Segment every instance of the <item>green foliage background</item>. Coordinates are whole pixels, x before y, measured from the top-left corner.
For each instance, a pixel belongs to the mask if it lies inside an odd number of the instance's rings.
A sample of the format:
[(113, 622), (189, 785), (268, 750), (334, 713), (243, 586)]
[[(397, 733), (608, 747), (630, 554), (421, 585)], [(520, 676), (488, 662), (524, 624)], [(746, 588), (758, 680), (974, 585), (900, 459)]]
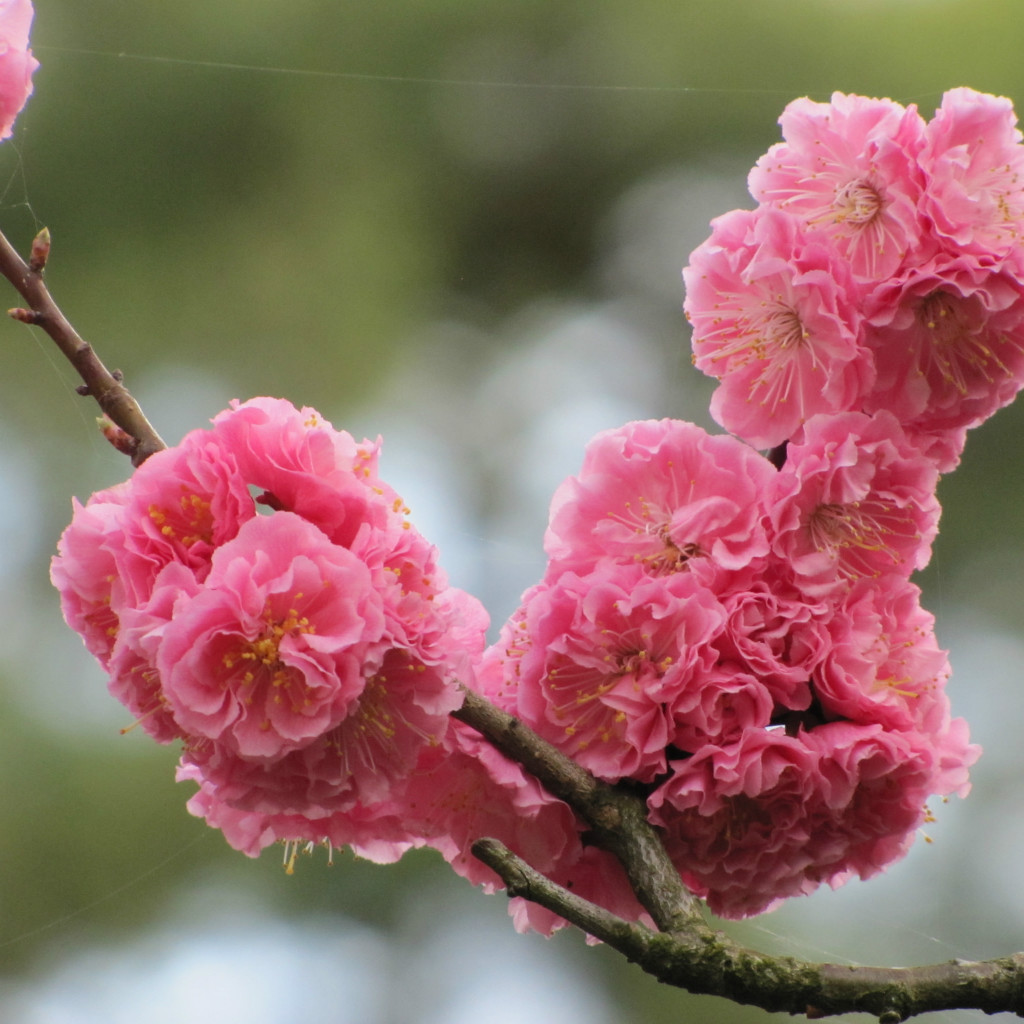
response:
[[(1001, 0), (470, 0), (348, 0), (341, 4), (247, 0), (145, 4), (113, 0), (38, 0), (33, 45), (41, 63), (34, 97), (0, 156), (0, 225), (23, 249), (43, 223), (54, 233), (50, 286), (77, 327), (143, 398), (175, 380), (208, 382), (214, 414), (227, 397), (271, 393), (322, 408), (341, 427), (346, 414), (389, 400), (389, 380), (401, 367), (449, 360), (468, 380), (512, 342), (499, 327), (526, 305), (544, 297), (594, 302), (603, 294), (598, 262), (610, 210), (626, 190), (649, 175), (731, 161), (747, 167), (777, 138), (776, 116), (798, 94), (825, 100), (833, 90), (892, 96), (931, 112), (945, 89), (964, 84), (1024, 101), (1024, 23)], [(31, 522), (2, 520), (13, 559), (3, 605), (9, 643), (0, 642), (0, 970), (12, 976), (85, 944), (112, 941), (156, 919), (182, 887), (211, 876), (256, 889), (284, 915), (327, 910), (388, 928), (426, 886), (448, 886), (447, 873), (425, 857), (385, 870), (344, 859), (331, 873), (311, 865), (287, 880), (272, 854), (250, 863), (185, 813), (185, 791), (171, 782), (175, 754), (115, 728), (70, 730), (58, 707), (67, 686), (102, 686), (84, 651), (66, 660), (59, 689), (30, 655), (63, 629), (46, 577), (49, 554), (69, 516), (69, 501), (122, 478), (128, 466), (96, 438), (87, 404), (44, 338), (12, 322), (1, 326), (0, 425), (6, 458), (33, 487)], [(987, 621), (1020, 633), (1020, 408), (1005, 411), (972, 437), (962, 469), (942, 483), (943, 532), (924, 586), (943, 603), (968, 598)], [(621, 1021), (768, 1019), (660, 988), (604, 954), (563, 936), (555, 946), (592, 967)], [(473, 326), (464, 344), (455, 333), (436, 355), (424, 346), (425, 326), (454, 321)], [(658, 311), (678, 324), (667, 344), (688, 344), (678, 298)], [(437, 399), (426, 389), (404, 412), (413, 418)], [(649, 415), (696, 415), (652, 403)], [(663, 270), (675, 280), (686, 252)]]

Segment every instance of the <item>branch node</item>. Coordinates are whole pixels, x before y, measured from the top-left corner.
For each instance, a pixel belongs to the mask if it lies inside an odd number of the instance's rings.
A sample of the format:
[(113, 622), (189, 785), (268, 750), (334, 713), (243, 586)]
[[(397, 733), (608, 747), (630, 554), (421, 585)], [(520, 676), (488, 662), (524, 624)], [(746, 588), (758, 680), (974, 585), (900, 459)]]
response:
[(75, 387), (76, 393), (84, 397), (89, 397), (93, 394), (91, 387), (87, 384), (80, 384)]

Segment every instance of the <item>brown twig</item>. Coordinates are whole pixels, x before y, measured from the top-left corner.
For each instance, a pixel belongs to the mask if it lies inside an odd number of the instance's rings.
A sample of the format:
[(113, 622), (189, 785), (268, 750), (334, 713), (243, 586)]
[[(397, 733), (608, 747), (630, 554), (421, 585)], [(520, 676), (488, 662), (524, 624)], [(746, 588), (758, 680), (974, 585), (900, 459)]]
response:
[(93, 349), (75, 330), (53, 300), (42, 277), (50, 249), (50, 232), (44, 228), (34, 239), (28, 263), (22, 259), (5, 236), (0, 232), (0, 273), (9, 280), (29, 307), (10, 309), (8, 314), (16, 320), (42, 328), (52, 339), (75, 368), (84, 383), (78, 388), (79, 393), (92, 396), (108, 419), (130, 437), (126, 447), (135, 467), (166, 446), (144, 415), (140, 407), (122, 382), (120, 372), (109, 372)]

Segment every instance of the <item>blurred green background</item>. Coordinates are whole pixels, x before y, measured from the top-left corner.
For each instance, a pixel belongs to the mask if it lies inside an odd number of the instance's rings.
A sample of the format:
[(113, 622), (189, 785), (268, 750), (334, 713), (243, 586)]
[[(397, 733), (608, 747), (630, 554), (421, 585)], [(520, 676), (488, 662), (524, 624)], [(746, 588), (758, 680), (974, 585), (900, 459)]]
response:
[[(316, 406), (338, 426), (386, 440), (383, 467), (448, 553), (453, 580), (483, 596), (498, 625), (540, 570), (547, 494), (577, 464), (587, 435), (632, 417), (670, 415), (706, 422), (707, 386), (690, 367), (678, 272), (714, 215), (745, 202), (745, 172), (777, 137), (777, 115), (797, 95), (826, 100), (833, 90), (889, 96), (931, 113), (945, 89), (964, 84), (1024, 101), (1024, 22), (1004, 0), (574, 0), (350, 0), (337, 4), (248, 0), (146, 4), (109, 0), (38, 0), (32, 45), (42, 65), (13, 139), (0, 147), (0, 226), (23, 251), (42, 224), (54, 233), (49, 285), (72, 321), (126, 379), (168, 441), (201, 424), (233, 398), (268, 393)], [(341, 857), (330, 871), (320, 859), (287, 878), (272, 851), (250, 862), (185, 812), (186, 788), (172, 783), (175, 752), (118, 729), (128, 724), (78, 640), (63, 627), (46, 572), (71, 501), (126, 476), (128, 464), (100, 440), (72, 374), (43, 335), (15, 323), (0, 324), (0, 483), (4, 484), (0, 675), (0, 1019), (23, 1021), (163, 1021), (176, 984), (196, 1002), (192, 1020), (284, 1021), (305, 1007), (328, 1021), (500, 1021), (487, 1001), (500, 991), (538, 1022), (764, 1021), (771, 1016), (664, 988), (574, 935), (514, 937), (502, 898), (477, 894), (426, 855), (383, 869)], [(810, 898), (737, 930), (755, 944), (813, 957), (896, 963), (999, 955), (1024, 947), (1019, 875), (1022, 808), (1015, 740), (1024, 711), (1018, 667), (1024, 660), (1021, 407), (1006, 409), (971, 437), (962, 467), (942, 483), (943, 529), (923, 585), (953, 659), (952, 701), (987, 749), (970, 801), (940, 809), (933, 837), (882, 879)], [(184, 950), (206, 950), (211, 971), (235, 946), (241, 959), (268, 955), (291, 997), (243, 1013), (229, 963), (206, 975), (180, 967)], [(335, 957), (310, 981), (311, 941)], [(338, 973), (372, 953), (361, 979)], [(355, 1016), (352, 988), (373, 979)], [(222, 982), (228, 1007), (207, 1019)], [(548, 1002), (563, 978), (565, 1005)], [(269, 953), (246, 944), (266, 935)]]

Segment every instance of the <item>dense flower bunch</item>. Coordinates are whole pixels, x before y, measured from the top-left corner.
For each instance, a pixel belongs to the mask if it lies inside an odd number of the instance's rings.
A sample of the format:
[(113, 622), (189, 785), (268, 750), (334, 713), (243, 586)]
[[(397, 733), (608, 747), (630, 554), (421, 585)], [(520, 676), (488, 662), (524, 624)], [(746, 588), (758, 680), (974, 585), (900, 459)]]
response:
[[(895, 102), (837, 95), (826, 105), (800, 99), (782, 115), (783, 137), (750, 173), (758, 209), (721, 216), (685, 271), (697, 366), (720, 378), (711, 411), (734, 436), (713, 436), (681, 420), (640, 421), (597, 435), (586, 449), (582, 469), (555, 492), (546, 539), (547, 571), (485, 652), (486, 615), (474, 599), (446, 585), (433, 549), (407, 521), (408, 509), (377, 473), (378, 446), (335, 430), (313, 411), (265, 397), (237, 405), (143, 464), (131, 480), (77, 505), (52, 568), (67, 619), (110, 675), (111, 690), (158, 741), (182, 743), (181, 777), (199, 783), (189, 808), (251, 855), (272, 843), (344, 845), (381, 862), (429, 844), (472, 881), (493, 887), (499, 880), (469, 853), (474, 839), (492, 835), (562, 886), (631, 920), (644, 917), (617, 861), (588, 842), (571, 810), (449, 713), (461, 703), (460, 685), (478, 690), (602, 779), (642, 795), (684, 882), (719, 914), (737, 918), (767, 910), (784, 898), (879, 872), (907, 851), (933, 797), (968, 791), (968, 769), (978, 753), (944, 694), (949, 665), (910, 575), (927, 564), (940, 519), (935, 485), (959, 461), (966, 431), (1012, 399), (1024, 380), (1024, 151), (1009, 102), (962, 89), (948, 93), (930, 123)], [(548, 932), (564, 923), (551, 912), (514, 900), (516, 925)]]
[(912, 442), (947, 472), (957, 465), (966, 433), (1012, 399), (1024, 381), (1024, 152), (1011, 101), (962, 88), (948, 91), (934, 117), (926, 123), (916, 109), (885, 100), (835, 94), (830, 103), (794, 100), (780, 118), (784, 141), (771, 147), (750, 172), (749, 188), (759, 207), (729, 212), (713, 222), (711, 238), (695, 251), (685, 272), (686, 312), (693, 326), (695, 365), (721, 382), (712, 399), (712, 414), (726, 429), (761, 448), (797, 437), (804, 423), (816, 413), (892, 411)]
[(379, 443), (357, 442), (312, 411), (265, 397), (237, 405), (215, 418), (212, 430), (191, 432), (179, 445), (150, 457), (129, 481), (93, 495), (63, 535), (52, 570), (67, 619), (110, 675), (110, 688), (156, 740), (183, 743), (182, 775), (201, 783), (195, 807), (250, 852), (279, 838), (365, 843), (380, 856), (385, 841), (399, 851), (419, 836), (402, 826), (404, 789), (449, 730), (448, 713), (462, 703), (458, 683), (471, 680), (488, 619), (476, 600), (446, 585), (432, 546), (410, 525), (404, 503), (377, 475)]
[(812, 417), (781, 470), (736, 438), (710, 436), (692, 424), (670, 420), (639, 422), (598, 435), (589, 445), (580, 474), (567, 480), (555, 495), (547, 538), (548, 570), (486, 654), (480, 679), (489, 696), (605, 781), (629, 783), (644, 793), (683, 878), (719, 915), (741, 916), (765, 910), (782, 898), (879, 871), (907, 849), (933, 795), (967, 791), (967, 767), (975, 756), (962, 721), (952, 720), (943, 687), (950, 669), (908, 574), (926, 563), (940, 512), (933, 493), (938, 472), (907, 441), (889, 413)]
[(784, 137), (752, 170), (749, 187), (761, 206), (720, 216), (684, 272), (697, 366), (720, 379), (711, 412), (736, 437), (714, 437), (679, 421), (631, 423), (592, 440), (581, 470), (555, 494), (546, 541), (549, 567), (487, 653), (480, 679), (488, 695), (604, 780), (628, 783), (643, 794), (685, 883), (721, 915), (739, 917), (763, 911), (784, 898), (878, 872), (905, 852), (926, 815), (928, 797), (967, 792), (967, 769), (977, 755), (962, 721), (952, 719), (944, 689), (950, 668), (909, 575), (927, 564), (938, 524), (937, 479), (958, 463), (966, 431), (1012, 399), (1024, 381), (1024, 150), (1009, 101), (960, 89), (947, 93), (932, 122), (891, 101), (836, 94), (830, 104), (796, 100), (781, 117)]

